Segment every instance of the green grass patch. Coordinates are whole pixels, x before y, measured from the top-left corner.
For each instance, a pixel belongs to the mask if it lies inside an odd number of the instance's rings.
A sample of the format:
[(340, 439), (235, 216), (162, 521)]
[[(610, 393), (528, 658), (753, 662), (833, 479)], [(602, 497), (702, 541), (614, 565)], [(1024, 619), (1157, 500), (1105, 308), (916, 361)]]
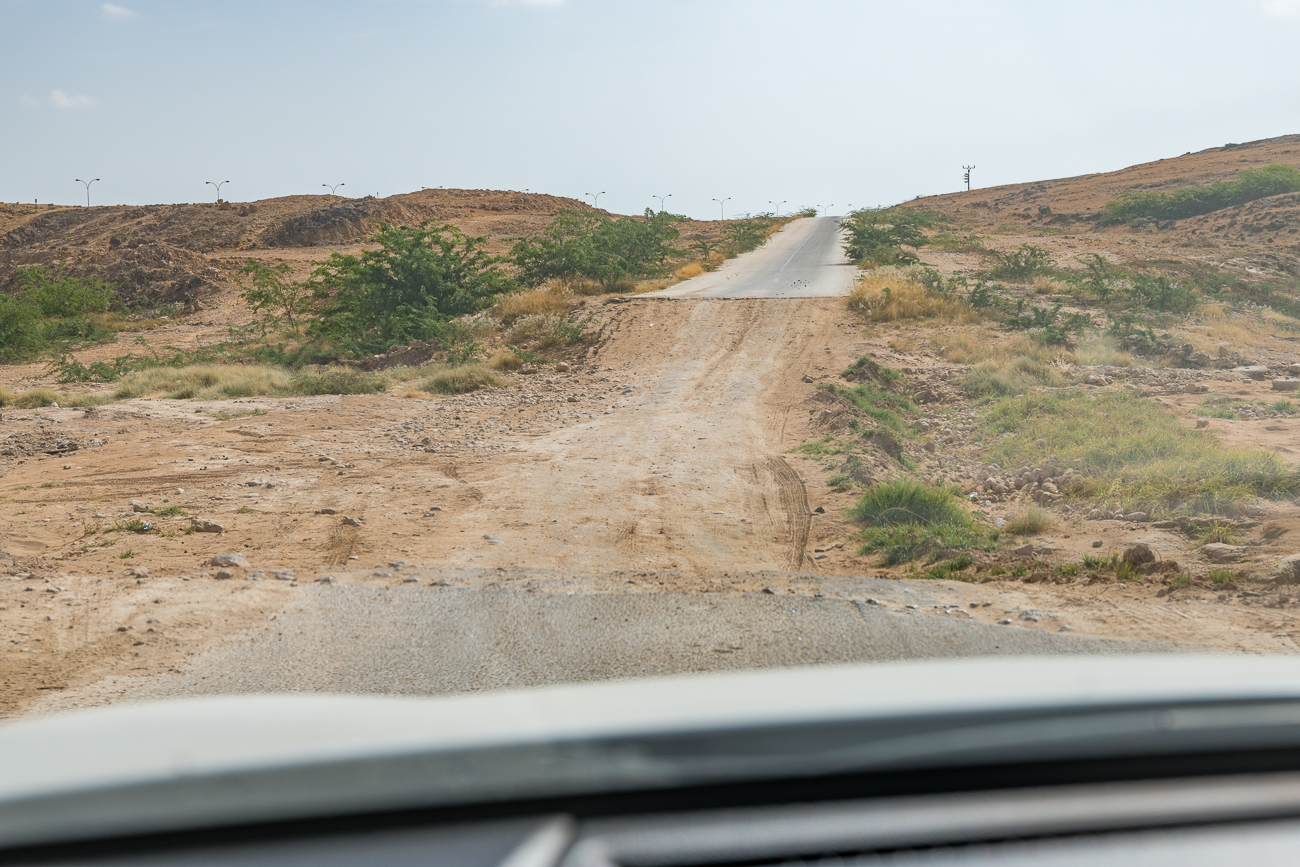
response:
[(1170, 191), (1128, 192), (1106, 204), (1101, 223), (1116, 223), (1152, 219), (1159, 220), (1182, 219), (1285, 193), (1300, 191), (1300, 168), (1284, 164), (1274, 164), (1257, 169), (1244, 169), (1236, 179), (1207, 185)]
[(384, 376), (346, 368), (333, 368), (306, 371), (293, 375), (290, 385), (294, 393), (307, 396), (365, 394), (379, 393), (386, 390), (388, 382)]
[(874, 382), (868, 381), (848, 386), (831, 384), (818, 385), (818, 389), (823, 389), (846, 399), (858, 409), (878, 423), (900, 434), (905, 434), (906, 421), (900, 413), (915, 412), (916, 408), (912, 400), (904, 395), (895, 394), (882, 388)]
[(1185, 429), (1173, 415), (1150, 401), (1123, 393), (1051, 392), (992, 401), (984, 412), (983, 423), (993, 442), (984, 452), (985, 459), (1011, 466), (1035, 464), (1052, 455), (1085, 474), (1069, 491), (1074, 498), (1097, 501), (1122, 501), (1127, 508), (1186, 513), (1234, 513), (1243, 502), (1256, 498), (1294, 498), (1300, 491), (1300, 476), (1269, 451), (1226, 446), (1209, 432)]
[(894, 565), (927, 556), (937, 561), (942, 553), (974, 548), (991, 551), (995, 546), (1000, 532), (976, 524), (961, 502), (959, 492), (953, 488), (929, 485), (916, 479), (900, 478), (876, 485), (846, 511), (847, 518), (865, 528), (853, 538), (860, 543), (859, 554), (879, 553), (883, 555), (885, 565)]
[(989, 363), (981, 364), (962, 378), (962, 386), (975, 398), (1022, 395), (1035, 388), (1048, 387), (1059, 387), (1064, 383), (1059, 373), (1049, 365), (1028, 357), (1020, 357), (1009, 363)]
[(153, 507), (148, 509), (149, 513), (160, 517), (183, 516), (188, 514), (185, 510), (178, 506), (167, 506), (165, 507)]
[(828, 487), (834, 491), (840, 493), (848, 492), (852, 488), (853, 480), (848, 474), (838, 473), (829, 477), (827, 481)]

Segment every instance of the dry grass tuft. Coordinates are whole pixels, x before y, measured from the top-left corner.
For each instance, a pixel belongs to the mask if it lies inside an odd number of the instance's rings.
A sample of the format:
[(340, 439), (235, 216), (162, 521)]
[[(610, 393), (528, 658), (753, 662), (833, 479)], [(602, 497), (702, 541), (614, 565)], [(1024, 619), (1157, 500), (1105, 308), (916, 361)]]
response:
[(1121, 349), (1111, 337), (1093, 333), (1082, 338), (1074, 352), (1075, 363), (1082, 365), (1101, 365), (1119, 367), (1130, 367), (1133, 363), (1133, 358), (1130, 352)]
[(72, 393), (59, 391), (46, 387), (38, 387), (16, 394), (6, 389), (0, 389), (0, 407), (20, 409), (33, 409), (46, 407), (57, 403), (61, 407), (75, 408), (101, 405), (110, 401), (108, 396), (85, 393)]
[(1067, 284), (1049, 277), (1042, 275), (1038, 275), (1033, 280), (1032, 284), (1035, 294), (1042, 295), (1067, 295), (1071, 294), (1071, 287)]
[(430, 393), (422, 390), (414, 389), (408, 389), (400, 393), (400, 397), (407, 399), (427, 399), (432, 396)]
[(422, 384), (422, 389), (428, 392), (442, 394), (463, 394), (483, 388), (502, 387), (510, 383), (479, 362), (455, 366), (446, 366), (435, 370)]
[(705, 274), (706, 270), (702, 262), (696, 260), (689, 263), (677, 269), (674, 274), (675, 278), (679, 281), (684, 281)]
[(487, 365), (492, 369), (498, 371), (512, 371), (520, 368), (524, 365), (524, 360), (514, 353), (507, 351), (497, 353), (490, 358)]
[(847, 307), (874, 322), (890, 322), (904, 320), (937, 319), (956, 324), (972, 324), (980, 321), (980, 314), (963, 300), (944, 297), (927, 291), (918, 280), (913, 268), (882, 267), (861, 274), (846, 299)]
[(266, 365), (219, 365), (214, 364), (179, 367), (161, 367), (132, 372), (119, 380), (113, 393), (114, 399), (127, 399), (159, 395), (172, 399), (192, 399), (213, 400), (259, 396), (289, 395), (293, 393), (292, 375), (287, 369)]
[(570, 300), (574, 294), (568, 284), (552, 284), (545, 287), (504, 296), (500, 298), (490, 311), (491, 316), (504, 325), (510, 326), (520, 319), (531, 316), (563, 315), (568, 312)]
[(1005, 530), (1013, 535), (1031, 536), (1040, 534), (1056, 527), (1059, 522), (1056, 516), (1051, 512), (1036, 505), (1030, 504), (1021, 509), (1007, 519)]

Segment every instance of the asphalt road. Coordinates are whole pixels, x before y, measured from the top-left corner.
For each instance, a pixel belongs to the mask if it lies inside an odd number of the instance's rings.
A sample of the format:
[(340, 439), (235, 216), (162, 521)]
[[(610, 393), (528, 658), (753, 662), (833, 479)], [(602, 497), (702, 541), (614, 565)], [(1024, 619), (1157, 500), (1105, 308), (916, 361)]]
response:
[(844, 255), (838, 216), (797, 219), (778, 232), (762, 248), (728, 261), (715, 271), (689, 280), (655, 294), (664, 297), (705, 298), (784, 298), (841, 296), (849, 293), (857, 271)]
[[(1089, 638), (1014, 625), (997, 626), (934, 613), (924, 590), (911, 590), (900, 583), (866, 578), (851, 579), (860, 598), (751, 594), (559, 594), (417, 586), (379, 588), (345, 584), (303, 587), (296, 601), (259, 632), (195, 658), (184, 672), (130, 687), (114, 699), (143, 700), (177, 696), (277, 692), (379, 693), (428, 695), (645, 676), (832, 663), (971, 656), (1172, 652), (1198, 649), (1190, 645)], [(880, 593), (880, 604), (867, 603), (865, 593)]]

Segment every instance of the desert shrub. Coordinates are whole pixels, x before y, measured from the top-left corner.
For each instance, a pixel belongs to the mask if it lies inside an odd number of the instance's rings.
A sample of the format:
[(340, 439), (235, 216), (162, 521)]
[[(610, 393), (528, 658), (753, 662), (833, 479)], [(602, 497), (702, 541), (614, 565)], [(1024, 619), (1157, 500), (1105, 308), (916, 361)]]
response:
[(154, 367), (129, 373), (119, 380), (112, 396), (117, 400), (159, 395), (172, 399), (191, 399), (214, 400), (258, 396), (293, 395), (292, 376), (288, 370), (267, 365), (224, 365), (210, 364), (179, 367)]
[(417, 339), (436, 340), (445, 335), (446, 320), (487, 309), (499, 295), (511, 291), (515, 285), (498, 267), (501, 260), (487, 253), (484, 238), (467, 237), (450, 225), (436, 227), (426, 223), (417, 228), (385, 226), (370, 240), (380, 246), (356, 255), (333, 254), (312, 276), (313, 290), (322, 299), (309, 333), (354, 353), (369, 354)]
[(1029, 244), (1022, 244), (1018, 249), (1004, 253), (994, 253), (994, 265), (988, 270), (988, 275), (994, 278), (1014, 280), (1026, 280), (1049, 270), (1052, 264), (1051, 254), (1046, 250)]
[(1082, 478), (1069, 489), (1072, 496), (1097, 501), (1121, 501), (1131, 508), (1193, 512), (1231, 513), (1253, 498), (1294, 498), (1300, 491), (1300, 475), (1270, 451), (1226, 445), (1210, 432), (1185, 428), (1174, 415), (1151, 401), (1128, 394), (1059, 391), (1004, 398), (989, 404), (982, 419), (991, 444), (985, 450), (984, 458), (1009, 466), (1034, 465), (1051, 455), (1082, 472)]
[(474, 364), (453, 365), (437, 370), (422, 383), (421, 388), (425, 391), (437, 394), (462, 394), (488, 387), (500, 387), (509, 383), (482, 364)]
[(1103, 213), (1103, 222), (1111, 224), (1147, 219), (1162, 220), (1180, 219), (1199, 215), (1271, 196), (1300, 191), (1300, 168), (1283, 164), (1274, 164), (1257, 169), (1244, 169), (1234, 180), (1166, 192), (1154, 191), (1123, 193), (1118, 199), (1108, 202)]
[(987, 549), (993, 547), (998, 537), (998, 532), (976, 525), (960, 501), (959, 493), (955, 489), (930, 485), (914, 479), (900, 478), (875, 485), (846, 511), (847, 518), (865, 527), (855, 538), (860, 543), (859, 554), (882, 553), (886, 565), (894, 565), (929, 554), (975, 547)]
[(674, 215), (647, 209), (642, 219), (627, 217), (613, 220), (599, 211), (562, 210), (548, 228), (538, 237), (520, 240), (512, 248), (511, 255), (520, 279), (525, 285), (535, 287), (553, 279), (578, 277), (596, 281), (608, 291), (620, 282), (639, 276), (653, 276), (674, 253), (669, 243), (680, 236), (675, 224), (679, 218)]
[(903, 265), (917, 263), (917, 257), (902, 247), (918, 249), (928, 243), (922, 229), (938, 224), (937, 218), (925, 212), (901, 207), (857, 210), (841, 221), (841, 228), (846, 232), (845, 251), (848, 258), (862, 266), (877, 267), (887, 265)]
[(384, 392), (387, 387), (387, 380), (383, 375), (345, 368), (330, 368), (305, 371), (293, 375), (290, 386), (294, 393), (307, 396), (326, 395), (364, 394)]
[(16, 274), (21, 299), (37, 308), (42, 316), (59, 318), (76, 316), (81, 314), (107, 311), (116, 298), (115, 290), (99, 278), (87, 277), (74, 277), (68, 274), (65, 266), (60, 265), (52, 271), (40, 266), (21, 267)]
[(1196, 294), (1175, 283), (1165, 276), (1134, 273), (1129, 278), (1130, 286), (1129, 293), (1130, 297), (1149, 309), (1166, 312), (1187, 312), (1195, 308), (1202, 299)]
[(498, 352), (491, 357), (488, 362), (488, 366), (492, 369), (498, 371), (511, 371), (516, 370), (522, 367), (524, 363), (524, 359), (512, 352)]
[(10, 361), (29, 357), (44, 350), (48, 345), (41, 331), (39, 309), (35, 306), (5, 295), (0, 295), (0, 359)]
[(585, 339), (585, 323), (576, 321), (566, 316), (543, 314), (541, 315), (527, 316), (517, 321), (514, 326), (507, 334), (507, 339), (513, 344), (526, 344), (540, 349), (560, 348), (580, 342)]
[(311, 311), (313, 303), (313, 288), (306, 282), (293, 281), (286, 278), (292, 269), (286, 262), (271, 266), (256, 262), (248, 262), (240, 273), (252, 285), (246, 286), (240, 283), (241, 293), (239, 297), (247, 304), (253, 314), (263, 336), (270, 331), (287, 330), (297, 334), (300, 330), (303, 319)]

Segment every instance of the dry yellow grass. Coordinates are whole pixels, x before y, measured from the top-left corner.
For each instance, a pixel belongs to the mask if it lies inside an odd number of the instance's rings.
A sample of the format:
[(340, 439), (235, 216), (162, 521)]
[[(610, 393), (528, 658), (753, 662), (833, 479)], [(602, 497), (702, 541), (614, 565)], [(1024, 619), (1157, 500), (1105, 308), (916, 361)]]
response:
[(432, 396), (430, 393), (422, 390), (414, 389), (407, 389), (400, 394), (401, 398), (412, 399), (427, 399)]
[(1102, 365), (1118, 367), (1130, 367), (1133, 363), (1132, 354), (1120, 348), (1113, 339), (1101, 334), (1089, 334), (1082, 338), (1073, 353), (1075, 363), (1082, 365)]
[(542, 288), (525, 291), (501, 297), (489, 312), (491, 316), (504, 325), (509, 326), (524, 317), (542, 315), (564, 315), (568, 311), (573, 292), (568, 284), (552, 284)]
[(1207, 304), (1201, 306), (1189, 319), (1183, 328), (1171, 330), (1178, 339), (1192, 344), (1196, 350), (1215, 356), (1220, 345), (1225, 344), (1235, 350), (1266, 347), (1275, 339), (1295, 336), (1300, 330), (1300, 321), (1269, 309), (1260, 309), (1246, 313), (1224, 309), (1220, 304)]
[(928, 292), (917, 280), (914, 269), (882, 267), (861, 274), (846, 299), (848, 308), (875, 322), (891, 322), (905, 320), (939, 319), (954, 324), (972, 324), (980, 321), (980, 314), (963, 300), (948, 298)]
[(688, 263), (675, 271), (674, 276), (679, 281), (684, 281), (701, 275), (705, 273), (705, 269), (703, 263), (697, 260)]
[(85, 407), (98, 405), (109, 402), (108, 396), (85, 393), (72, 393), (56, 390), (46, 387), (38, 387), (23, 392), (15, 393), (7, 389), (0, 388), (0, 408), (32, 409), (45, 407), (57, 404), (61, 407)]
[(1059, 281), (1043, 275), (1039, 275), (1034, 278), (1032, 285), (1035, 293), (1040, 295), (1063, 294), (1070, 294), (1070, 286)]
[(161, 367), (132, 372), (119, 380), (113, 394), (115, 399), (127, 399), (161, 394), (171, 399), (201, 399), (210, 400), (259, 396), (287, 395), (294, 392), (291, 372), (283, 368), (266, 365), (231, 365), (210, 364), (179, 367)]
[(522, 367), (524, 363), (523, 359), (514, 353), (507, 351), (503, 351), (495, 354), (488, 360), (488, 366), (492, 369), (498, 371), (511, 371), (516, 370)]

